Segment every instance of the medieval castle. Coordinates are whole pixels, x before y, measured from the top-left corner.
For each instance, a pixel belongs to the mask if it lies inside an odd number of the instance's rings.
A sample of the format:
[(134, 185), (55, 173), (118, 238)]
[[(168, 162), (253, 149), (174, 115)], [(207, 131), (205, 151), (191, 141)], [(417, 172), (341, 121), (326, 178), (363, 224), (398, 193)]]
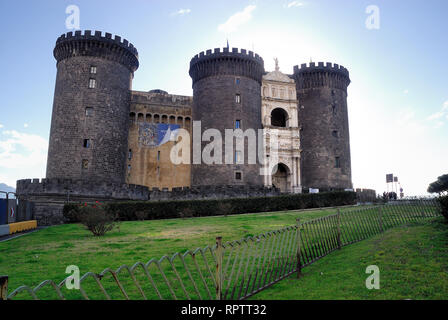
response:
[[(179, 96), (160, 90), (146, 92), (132, 91), (132, 79), (139, 66), (138, 53), (135, 47), (125, 39), (96, 31), (76, 31), (58, 37), (53, 53), (58, 64), (49, 145), (46, 179), (21, 180), (17, 182), (17, 195), (35, 201), (35, 214), (42, 225), (62, 222), (61, 205), (64, 201), (92, 199), (105, 200), (129, 199), (148, 200), (266, 195), (282, 192), (298, 193), (311, 188), (327, 190), (352, 188), (347, 101), (347, 88), (350, 83), (349, 72), (344, 67), (330, 63), (312, 63), (294, 67), (293, 74), (280, 73), (277, 60), (275, 71), (265, 72), (263, 59), (251, 51), (226, 48), (203, 51), (191, 59), (189, 73), (192, 79), (193, 96)], [(170, 159), (170, 151), (176, 142), (165, 138), (166, 133), (181, 128), (191, 132), (195, 121), (201, 121), (201, 135), (206, 129), (213, 128), (224, 134), (225, 129), (263, 129), (263, 138), (267, 146), (273, 129), (279, 133), (278, 163), (266, 169), (272, 172), (268, 175), (260, 175), (261, 165), (238, 161), (233, 164), (174, 164)], [(235, 150), (235, 158), (242, 157)]]

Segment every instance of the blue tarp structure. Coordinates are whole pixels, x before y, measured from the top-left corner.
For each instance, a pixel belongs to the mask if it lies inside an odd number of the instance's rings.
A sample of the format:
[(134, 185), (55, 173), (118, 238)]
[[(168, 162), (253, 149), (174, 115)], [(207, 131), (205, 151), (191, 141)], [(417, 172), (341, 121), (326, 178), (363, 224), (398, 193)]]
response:
[(0, 199), (0, 225), (7, 224), (7, 200), (5, 199)]

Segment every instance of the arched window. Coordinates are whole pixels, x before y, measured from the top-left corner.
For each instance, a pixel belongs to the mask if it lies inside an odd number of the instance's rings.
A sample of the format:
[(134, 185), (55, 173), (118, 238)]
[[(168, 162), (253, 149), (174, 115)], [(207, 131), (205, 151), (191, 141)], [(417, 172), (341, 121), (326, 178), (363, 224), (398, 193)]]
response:
[(154, 123), (160, 123), (160, 116), (158, 114), (155, 114), (153, 115)]
[(190, 117), (186, 117), (185, 120), (185, 126), (186, 128), (190, 128), (191, 122), (191, 121)]
[(287, 125), (288, 115), (286, 111), (284, 109), (280, 108), (275, 108), (271, 113), (271, 125), (277, 127), (286, 127)]
[(167, 124), (168, 122), (168, 116), (166, 115), (162, 115), (162, 119), (161, 123)]
[(129, 116), (129, 120), (132, 122), (136, 122), (135, 121), (136, 114), (133, 112), (131, 112)]
[(171, 124), (175, 124), (176, 120), (176, 117), (174, 116), (170, 116), (169, 119), (169, 123)]
[(152, 115), (148, 113), (147, 115), (146, 113), (146, 122), (151, 123), (152, 121)]
[(137, 121), (139, 122), (143, 122), (144, 120), (144, 115), (142, 113), (138, 113), (138, 116)]

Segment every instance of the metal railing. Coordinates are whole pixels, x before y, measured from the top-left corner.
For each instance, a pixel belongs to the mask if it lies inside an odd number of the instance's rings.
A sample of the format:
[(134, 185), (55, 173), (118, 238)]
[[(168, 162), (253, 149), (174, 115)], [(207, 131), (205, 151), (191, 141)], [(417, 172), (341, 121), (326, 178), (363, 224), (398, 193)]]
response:
[(437, 200), (425, 200), (399, 201), (382, 205), (348, 209), (343, 212), (338, 210), (336, 214), (301, 222), (298, 218), (296, 225), (236, 241), (223, 243), (219, 236), (215, 245), (172, 255), (150, 260), (146, 263), (137, 262), (131, 267), (124, 265), (115, 270), (106, 269), (99, 274), (88, 272), (81, 277), (79, 290), (67, 290), (66, 283), (70, 281), (68, 277), (59, 283), (47, 279), (36, 287), (22, 286), (7, 295), (7, 278), (0, 281), (0, 298), (13, 299), (28, 293), (26, 298), (39, 299), (201, 299), (235, 300), (247, 298), (283, 279), (295, 273), (300, 277), (302, 268), (309, 265), (343, 246), (363, 240), (397, 226), (439, 216), (440, 210)]

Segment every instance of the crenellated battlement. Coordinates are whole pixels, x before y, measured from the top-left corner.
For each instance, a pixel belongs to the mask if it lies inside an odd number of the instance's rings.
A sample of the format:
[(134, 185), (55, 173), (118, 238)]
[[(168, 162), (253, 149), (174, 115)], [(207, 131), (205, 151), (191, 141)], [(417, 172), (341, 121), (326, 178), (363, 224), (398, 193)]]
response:
[(221, 57), (239, 57), (245, 59), (253, 59), (265, 65), (263, 59), (257, 54), (252, 51), (248, 51), (245, 49), (232, 48), (232, 51), (228, 48), (216, 48), (212, 51), (211, 49), (201, 52), (195, 56), (191, 59), (190, 66), (202, 60), (214, 59)]
[(193, 84), (198, 81), (208, 76), (221, 75), (237, 75), (249, 77), (261, 83), (263, 72), (264, 74), (264, 61), (260, 56), (252, 51), (248, 51), (245, 49), (232, 48), (231, 50), (228, 48), (216, 48), (212, 51), (211, 49), (201, 52), (193, 57), (190, 62), (190, 71), (189, 73), (193, 80)]
[(95, 31), (93, 34), (91, 30), (85, 30), (84, 32), (80, 31), (70, 32), (62, 35), (57, 39), (54, 51), (54, 56), (58, 62), (64, 59), (76, 56), (95, 56), (119, 62), (127, 66), (133, 72), (139, 67), (138, 58), (138, 52), (134, 45), (127, 40), (116, 35), (114, 36), (107, 32), (103, 34), (101, 31)]
[(131, 101), (134, 105), (135, 103), (146, 104), (159, 104), (165, 106), (187, 107), (191, 108), (193, 101), (193, 97), (189, 96), (176, 95), (172, 94), (158, 92), (152, 91), (148, 92), (136, 91), (132, 91), (131, 97)]
[(349, 71), (344, 67), (340, 65), (327, 62), (324, 65), (324, 62), (318, 62), (318, 64), (312, 62), (308, 64), (301, 64), (299, 67), (298, 65), (294, 66), (294, 74), (298, 73), (313, 72), (319, 71), (330, 72), (337, 72), (345, 76), (349, 77)]
[(149, 188), (144, 186), (137, 185), (115, 184), (104, 182), (98, 182), (82, 180), (50, 178), (47, 178), (45, 179), (30, 179), (18, 180), (17, 183), (16, 193), (20, 197), (52, 196), (73, 197), (104, 199), (121, 199), (125, 200), (129, 199), (138, 200), (145, 200), (149, 199)]
[(350, 84), (349, 71), (344, 67), (337, 64), (318, 62), (318, 64), (312, 62), (308, 64), (302, 64), (299, 66), (294, 66), (294, 72), (293, 77), (296, 81), (297, 85), (297, 89), (307, 89), (315, 87), (321, 87), (326, 86), (340, 89), (346, 91), (349, 84)]

